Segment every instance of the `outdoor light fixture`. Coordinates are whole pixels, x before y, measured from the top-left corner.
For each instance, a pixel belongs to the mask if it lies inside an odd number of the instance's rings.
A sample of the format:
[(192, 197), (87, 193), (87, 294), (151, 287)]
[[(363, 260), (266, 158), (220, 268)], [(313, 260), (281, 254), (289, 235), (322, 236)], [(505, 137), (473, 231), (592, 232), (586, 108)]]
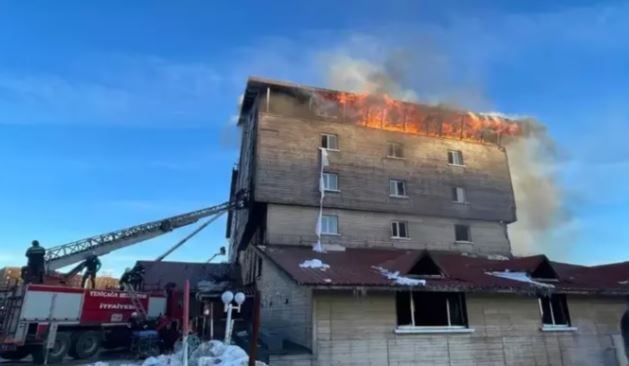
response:
[(239, 292), (234, 295), (234, 300), (238, 305), (239, 307), (244, 303), (245, 299), (245, 294), (243, 292)]
[[(226, 291), (221, 295), (221, 299), (225, 306), (225, 310), (224, 310), (227, 314), (225, 333), (225, 343), (230, 345), (231, 339), (231, 334), (233, 330), (232, 312), (235, 307), (239, 313), (241, 309), (241, 305), (245, 302), (246, 298), (245, 294), (242, 292), (237, 292), (234, 296), (234, 293), (230, 291)], [(233, 306), (233, 300), (238, 306)]]

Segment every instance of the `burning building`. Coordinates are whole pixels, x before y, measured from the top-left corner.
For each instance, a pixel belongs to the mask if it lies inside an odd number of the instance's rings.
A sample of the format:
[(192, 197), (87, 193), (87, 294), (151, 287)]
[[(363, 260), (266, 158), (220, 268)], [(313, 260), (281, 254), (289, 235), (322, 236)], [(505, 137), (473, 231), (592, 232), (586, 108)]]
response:
[(622, 350), (617, 325), (625, 306), (623, 296), (629, 294), (629, 264), (587, 267), (554, 262), (542, 255), (513, 258), (507, 226), (517, 220), (513, 188), (504, 141), (522, 134), (522, 125), (499, 116), (478, 114), (440, 106), (430, 106), (401, 102), (385, 96), (363, 95), (250, 78), (246, 88), (239, 121), (242, 132), (240, 159), (232, 177), (232, 196), (243, 189), (251, 193), (250, 207), (229, 214), (228, 225), (232, 260), (241, 264), (245, 284), (255, 284), (262, 294), (262, 328), (266, 338), (282, 340), (284, 345), (271, 360), (273, 365), (400, 364), (585, 365), (610, 364)]

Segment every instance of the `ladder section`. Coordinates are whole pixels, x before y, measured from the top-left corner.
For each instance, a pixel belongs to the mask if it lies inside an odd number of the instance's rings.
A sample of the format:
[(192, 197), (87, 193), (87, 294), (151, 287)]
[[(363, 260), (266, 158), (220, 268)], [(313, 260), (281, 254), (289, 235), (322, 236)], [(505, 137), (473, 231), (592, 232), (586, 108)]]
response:
[(133, 306), (134, 306), (135, 310), (138, 315), (142, 320), (146, 320), (147, 318), (147, 312), (146, 310), (139, 299), (135, 290), (130, 284), (125, 283), (123, 286), (131, 301)]
[(21, 293), (20, 289), (16, 286), (10, 289), (4, 289), (0, 290), (0, 338), (11, 337), (17, 328), (24, 297)]

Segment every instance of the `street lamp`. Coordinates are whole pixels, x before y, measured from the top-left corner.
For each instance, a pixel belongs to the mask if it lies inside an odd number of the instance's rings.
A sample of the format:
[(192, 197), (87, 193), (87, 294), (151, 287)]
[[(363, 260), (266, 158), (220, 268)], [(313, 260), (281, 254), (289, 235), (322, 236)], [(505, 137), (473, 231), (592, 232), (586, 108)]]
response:
[[(227, 314), (225, 333), (225, 344), (230, 344), (231, 340), (231, 334), (233, 330), (232, 312), (235, 307), (239, 313), (241, 309), (241, 306), (244, 302), (246, 298), (245, 294), (242, 292), (238, 292), (234, 295), (231, 291), (227, 290), (221, 295), (221, 299), (225, 306), (224, 310)], [(232, 305), (234, 300), (236, 302), (237, 306)]]

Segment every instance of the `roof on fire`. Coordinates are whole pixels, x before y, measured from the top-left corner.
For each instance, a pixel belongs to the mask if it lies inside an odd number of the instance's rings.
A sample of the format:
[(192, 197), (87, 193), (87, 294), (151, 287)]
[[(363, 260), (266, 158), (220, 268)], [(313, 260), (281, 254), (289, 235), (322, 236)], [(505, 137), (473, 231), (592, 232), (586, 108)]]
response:
[[(523, 257), (484, 256), (461, 253), (429, 250), (412, 250), (369, 248), (348, 248), (344, 251), (314, 252), (310, 247), (298, 246), (266, 246), (257, 248), (264, 255), (300, 285), (315, 286), (319, 288), (341, 288), (374, 287), (385, 289), (396, 289), (405, 286), (387, 276), (383, 271), (390, 274), (397, 272), (402, 276), (425, 279), (426, 283), (417, 290), (438, 291), (493, 292), (535, 293), (539, 291), (563, 293), (623, 295), (629, 294), (629, 262), (590, 267), (550, 261), (545, 255)], [(439, 268), (442, 276), (415, 276), (410, 273), (417, 273), (416, 266), (420, 261), (426, 262), (426, 258)], [(305, 268), (299, 265), (310, 259), (317, 259), (330, 266), (326, 268)], [(530, 281), (505, 278), (517, 273), (524, 273)], [(503, 277), (494, 274), (508, 274)]]

